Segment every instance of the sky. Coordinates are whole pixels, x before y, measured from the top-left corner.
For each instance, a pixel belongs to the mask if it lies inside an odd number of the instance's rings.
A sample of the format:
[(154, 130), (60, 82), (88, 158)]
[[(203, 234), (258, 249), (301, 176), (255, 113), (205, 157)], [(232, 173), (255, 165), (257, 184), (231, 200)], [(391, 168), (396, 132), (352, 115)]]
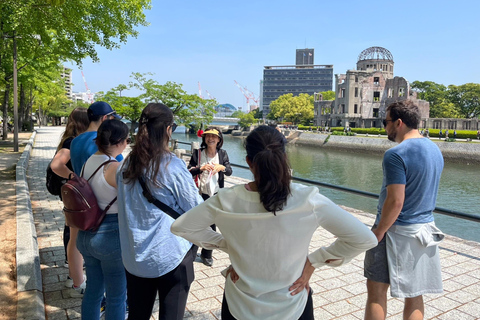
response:
[[(358, 56), (363, 50), (373, 46), (385, 47), (393, 54), (395, 75), (404, 77), (409, 81), (433, 81), (444, 85), (480, 82), (480, 2), (476, 0), (442, 1), (356, 1), (352, 0), (336, 1), (307, 0), (301, 1), (268, 0), (244, 1), (197, 0), (169, 1), (152, 0), (152, 9), (145, 12), (150, 26), (137, 28), (139, 34), (137, 38), (130, 38), (120, 49), (108, 50), (98, 47), (99, 63), (93, 63), (90, 58), (85, 59), (81, 67), (68, 63), (64, 65), (73, 69), (74, 92), (86, 91), (81, 74), (82, 69), (91, 92), (106, 91), (120, 84), (129, 84), (131, 72), (154, 73), (153, 78), (162, 84), (171, 81), (181, 84), (188, 93), (198, 93), (198, 81), (201, 85), (202, 93), (206, 98), (205, 89), (220, 103), (230, 103), (245, 110), (246, 100), (234, 80), (259, 96), (259, 83), (263, 76), (263, 66), (295, 65), (295, 49), (314, 48), (315, 64), (333, 65), (335, 74), (343, 74), (350, 69), (355, 69)], [(140, 92), (133, 89), (123, 95), (137, 96)]]

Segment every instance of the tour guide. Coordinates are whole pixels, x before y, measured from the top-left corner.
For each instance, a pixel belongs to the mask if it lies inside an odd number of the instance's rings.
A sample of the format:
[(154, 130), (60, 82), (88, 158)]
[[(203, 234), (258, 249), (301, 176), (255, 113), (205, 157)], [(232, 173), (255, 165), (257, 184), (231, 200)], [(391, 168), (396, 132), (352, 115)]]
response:
[(379, 242), (378, 246), (366, 252), (364, 274), (367, 279), (368, 298), (365, 313), (365, 319), (373, 320), (386, 318), (387, 310), (387, 289), (391, 285), (391, 296), (405, 299), (404, 319), (423, 319), (424, 307), (422, 295), (426, 293), (443, 293), (438, 245), (445, 237), (435, 225), (432, 212), (435, 207), (437, 192), (444, 161), (439, 148), (427, 138), (423, 138), (417, 130), (420, 119), (419, 108), (410, 101), (399, 101), (388, 106), (384, 125), (389, 139), (400, 144), (386, 151), (383, 160), (383, 182), (379, 200), (377, 218), (372, 229)]

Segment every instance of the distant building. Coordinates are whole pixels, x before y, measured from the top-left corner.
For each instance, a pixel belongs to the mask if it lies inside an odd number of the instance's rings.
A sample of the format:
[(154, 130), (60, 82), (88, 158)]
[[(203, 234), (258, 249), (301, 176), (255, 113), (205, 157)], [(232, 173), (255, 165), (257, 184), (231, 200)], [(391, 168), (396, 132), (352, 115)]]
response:
[(261, 83), (261, 106), (264, 119), (270, 111), (270, 103), (282, 95), (291, 93), (295, 96), (304, 93), (312, 95), (316, 92), (320, 92), (332, 90), (333, 72), (333, 65), (314, 65), (314, 49), (297, 49), (296, 54), (296, 65), (278, 66), (264, 66), (263, 79)]
[(73, 92), (72, 96), (72, 101), (77, 102), (81, 101), (82, 102), (89, 104), (91, 104), (91, 94), (90, 94), (86, 92)]
[(386, 107), (394, 101), (413, 100), (420, 108), (422, 119), (429, 119), (429, 102), (415, 98), (417, 93), (411, 90), (409, 83), (405, 78), (394, 76), (394, 63), (392, 54), (386, 49), (381, 47), (370, 47), (359, 54), (356, 70), (347, 70), (346, 74), (335, 74), (335, 89), (336, 99), (332, 101), (323, 101), (321, 94), (315, 93), (314, 98), (315, 103), (314, 124), (319, 126), (340, 127), (359, 127), (363, 128), (378, 127), (383, 127), (382, 121), (385, 117)]
[(297, 49), (296, 52), (296, 66), (305, 65), (313, 65), (314, 57), (314, 49), (310, 49), (306, 48), (307, 49)]
[(231, 116), (236, 110), (237, 112), (237, 108), (230, 104), (226, 103), (227, 104), (222, 104), (218, 105), (215, 107), (214, 108), (217, 113), (216, 116), (218, 117), (222, 117)]
[(73, 99), (72, 90), (73, 85), (72, 82), (72, 69), (66, 68), (67, 67), (63, 67), (63, 71), (61, 74), (61, 76), (64, 82), (66, 93), (67, 98), (70, 100), (75, 100)]

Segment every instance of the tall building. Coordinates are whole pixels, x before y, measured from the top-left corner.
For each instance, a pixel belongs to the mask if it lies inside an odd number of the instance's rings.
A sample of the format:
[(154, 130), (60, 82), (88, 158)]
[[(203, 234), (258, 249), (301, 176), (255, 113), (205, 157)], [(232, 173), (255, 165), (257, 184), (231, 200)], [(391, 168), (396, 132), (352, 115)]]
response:
[(71, 100), (73, 100), (72, 87), (73, 87), (72, 80), (72, 69), (71, 69), (64, 67), (63, 66), (63, 71), (61, 74), (61, 76), (64, 82), (66, 93), (67, 98)]
[(333, 74), (333, 65), (314, 65), (314, 49), (297, 49), (296, 54), (296, 64), (283, 66), (264, 66), (262, 88), (262, 101), (261, 106), (264, 119), (270, 111), (270, 103), (282, 95), (291, 93), (295, 96), (304, 93), (312, 95), (316, 92), (320, 92), (332, 90)]
[(387, 49), (380, 47), (370, 47), (361, 52), (358, 58), (356, 70), (347, 70), (346, 74), (335, 74), (335, 91), (336, 97), (334, 101), (322, 101), (321, 94), (315, 94), (314, 124), (320, 126), (361, 128), (382, 127), (382, 121), (385, 117), (386, 107), (393, 102), (404, 100), (414, 100), (419, 107), (423, 118), (429, 118), (429, 102), (415, 98), (417, 93), (410, 89), (409, 81), (402, 77), (394, 76), (394, 63), (392, 54)]

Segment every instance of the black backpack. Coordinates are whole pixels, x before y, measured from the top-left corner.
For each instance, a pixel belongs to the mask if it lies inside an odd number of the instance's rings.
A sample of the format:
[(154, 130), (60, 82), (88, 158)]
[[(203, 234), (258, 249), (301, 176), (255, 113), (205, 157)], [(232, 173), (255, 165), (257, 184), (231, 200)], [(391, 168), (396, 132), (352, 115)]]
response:
[(61, 188), (63, 184), (67, 181), (67, 179), (60, 176), (55, 173), (51, 168), (51, 163), (53, 160), (48, 164), (46, 171), (46, 187), (49, 193), (56, 196), (60, 196), (61, 192)]

